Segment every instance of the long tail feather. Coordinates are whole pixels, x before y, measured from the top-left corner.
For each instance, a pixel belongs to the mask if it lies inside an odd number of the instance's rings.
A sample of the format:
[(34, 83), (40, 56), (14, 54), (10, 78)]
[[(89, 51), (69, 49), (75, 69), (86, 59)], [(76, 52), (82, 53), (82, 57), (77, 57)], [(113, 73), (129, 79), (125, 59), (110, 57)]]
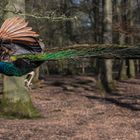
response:
[(23, 55), (11, 56), (11, 60), (16, 60), (20, 58), (26, 58), (35, 61), (44, 61), (51, 60), (66, 59), (82, 57), (91, 57), (102, 58), (111, 59), (115, 58), (120, 59), (126, 58), (135, 59), (140, 59), (140, 46), (130, 47), (132, 46), (112, 45), (106, 45), (96, 44), (98, 45), (89, 46), (80, 46), (70, 47), (62, 49), (59, 48), (47, 50), (45, 53), (41, 54), (27, 54)]

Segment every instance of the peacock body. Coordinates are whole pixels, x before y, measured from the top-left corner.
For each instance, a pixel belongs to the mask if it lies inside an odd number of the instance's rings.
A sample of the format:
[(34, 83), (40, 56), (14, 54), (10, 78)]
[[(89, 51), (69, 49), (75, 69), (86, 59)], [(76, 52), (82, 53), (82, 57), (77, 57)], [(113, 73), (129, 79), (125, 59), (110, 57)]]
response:
[(45, 61), (50, 60), (64, 59), (80, 57), (86, 57), (107, 58), (117, 58), (121, 59), (126, 58), (139, 59), (140, 57), (140, 46), (130, 47), (122, 45), (103, 45), (99, 44), (84, 46), (78, 46), (63, 48), (47, 50), (44, 53), (43, 50), (44, 45), (39, 41), (38, 36), (39, 36), (36, 32), (32, 31), (32, 27), (27, 27), (28, 23), (23, 18), (17, 17), (15, 17), (5, 20), (0, 29), (0, 61), (1, 59), (0, 66), (0, 73), (4, 74), (8, 76), (21, 76), (26, 74), (32, 71), (39, 66)]
[(14, 17), (14, 18), (7, 19), (3, 24), (0, 29), (0, 44), (1, 42), (0, 51), (1, 60), (0, 65), (0, 72), (8, 76), (21, 76), (26, 74), (32, 71), (37, 67), (43, 63), (43, 61), (35, 61), (24, 58), (22, 59), (18, 59), (14, 61), (9, 61), (9, 56), (11, 55), (16, 56), (14, 55), (29, 54), (33, 54), (42, 53), (43, 49), (41, 48), (40, 43), (37, 37), (39, 36), (36, 32), (32, 31), (32, 29), (31, 27), (27, 27), (28, 23), (22, 18), (18, 17)]

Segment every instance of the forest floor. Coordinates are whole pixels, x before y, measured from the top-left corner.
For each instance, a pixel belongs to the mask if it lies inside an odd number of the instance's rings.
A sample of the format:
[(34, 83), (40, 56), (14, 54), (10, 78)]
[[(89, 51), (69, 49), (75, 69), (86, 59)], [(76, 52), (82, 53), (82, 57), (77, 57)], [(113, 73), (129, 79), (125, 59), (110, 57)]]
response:
[(32, 101), (43, 117), (41, 118), (31, 120), (31, 119), (0, 119), (0, 140), (140, 140), (140, 79), (134, 79), (123, 81), (117, 83), (117, 88), (110, 94), (105, 94), (96, 88), (96, 84), (94, 78), (90, 77), (80, 76), (72, 77), (50, 76), (52, 77), (47, 77), (47, 79), (44, 83), (40, 84), (40, 88), (31, 90)]

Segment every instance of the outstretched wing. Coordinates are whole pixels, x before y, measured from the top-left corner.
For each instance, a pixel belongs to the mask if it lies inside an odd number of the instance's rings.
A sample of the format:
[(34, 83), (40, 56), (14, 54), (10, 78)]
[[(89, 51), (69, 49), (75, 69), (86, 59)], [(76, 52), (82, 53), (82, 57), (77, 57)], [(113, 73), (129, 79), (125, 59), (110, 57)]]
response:
[(130, 47), (132, 46), (110, 45), (106, 45), (96, 44), (98, 45), (88, 46), (80, 46), (70, 47), (62, 49), (58, 48), (49, 50), (48, 51), (42, 54), (27, 54), (21, 55), (11, 56), (11, 60), (14, 61), (20, 58), (25, 58), (34, 61), (44, 61), (51, 60), (66, 59), (73, 58), (84, 57), (88, 57), (105, 58), (109, 59), (112, 58), (116, 58), (120, 59), (124, 58), (139, 59), (140, 57), (140, 46)]
[(29, 22), (25, 22), (25, 20), (23, 18), (19, 17), (15, 17), (7, 19), (6, 19), (4, 23), (2, 25), (0, 29), (0, 39), (4, 41), (20, 42), (27, 43), (27, 44), (33, 43), (35, 42), (35, 38), (34, 40), (33, 37), (37, 37), (39, 36), (36, 32), (32, 31), (32, 28), (31, 27), (27, 27), (28, 23)]
[(32, 28), (27, 26), (28, 24), (29, 23), (25, 21), (24, 18), (18, 17), (14, 17), (12, 18), (6, 19), (4, 23), (2, 25), (0, 29), (0, 40), (3, 47), (9, 49), (9, 50), (13, 50), (15, 52), (20, 49), (21, 49), (37, 53), (42, 51), (42, 49), (40, 45), (37, 37), (40, 35), (33, 31), (32, 32)]

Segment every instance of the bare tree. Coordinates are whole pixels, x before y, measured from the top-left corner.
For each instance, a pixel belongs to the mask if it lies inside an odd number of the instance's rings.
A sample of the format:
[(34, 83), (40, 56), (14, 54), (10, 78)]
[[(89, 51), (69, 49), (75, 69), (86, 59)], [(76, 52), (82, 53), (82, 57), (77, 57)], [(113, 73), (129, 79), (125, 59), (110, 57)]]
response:
[[(117, 11), (116, 9), (117, 19), (117, 23), (120, 25), (124, 25), (122, 24), (126, 23), (126, 8), (123, 6), (126, 5), (126, 2), (122, 0), (118, 0), (117, 2), (116, 0), (116, 7)], [(127, 73), (127, 69), (126, 60), (121, 60), (121, 64), (120, 65), (118, 78), (121, 80), (127, 79), (128, 77)], [(119, 44), (123, 45), (124, 44), (126, 43), (126, 38), (124, 33), (120, 32), (119, 33)]]
[[(99, 73), (100, 80), (99, 82), (104, 89), (109, 92), (111, 91), (113, 82), (112, 71), (112, 60), (101, 60), (99, 61), (100, 65), (100, 75)], [(106, 2), (105, 0), (103, 4), (102, 2), (104, 9), (104, 26), (103, 41), (106, 44), (112, 44), (112, 0), (106, 0)]]
[[(128, 4), (129, 10), (128, 8), (129, 12), (129, 16), (127, 17), (129, 17), (129, 21), (130, 27), (134, 26), (134, 13), (133, 15), (134, 11), (134, 0), (132, 1), (133, 0), (128, 0)], [(129, 60), (129, 76), (130, 78), (134, 78), (136, 74), (135, 71), (135, 65), (134, 60)], [(134, 38), (132, 35), (130, 38), (130, 44), (134, 44)]]

